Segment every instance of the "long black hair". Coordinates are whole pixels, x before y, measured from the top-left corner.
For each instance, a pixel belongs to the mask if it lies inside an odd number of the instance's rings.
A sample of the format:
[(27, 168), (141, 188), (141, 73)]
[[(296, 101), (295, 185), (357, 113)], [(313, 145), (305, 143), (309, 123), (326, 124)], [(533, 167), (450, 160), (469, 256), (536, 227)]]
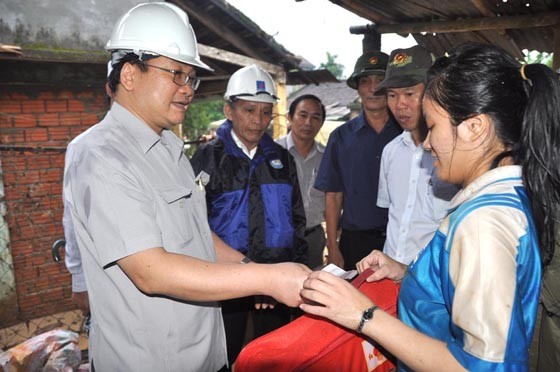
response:
[(523, 167), (523, 180), (531, 200), (533, 216), (538, 230), (542, 261), (544, 265), (548, 264), (554, 254), (556, 239), (556, 230), (559, 226), (560, 206), (560, 83), (555, 73), (545, 65), (539, 64), (522, 65), (512, 57), (497, 47), (475, 43), (467, 43), (453, 49), (448, 56), (437, 59), (428, 73), (425, 95), (442, 107), (450, 116), (451, 123), (456, 126), (465, 120), (479, 114), (488, 114), (494, 125), (496, 134), (507, 149), (493, 160), (493, 168), (505, 157), (511, 157), (515, 163)]

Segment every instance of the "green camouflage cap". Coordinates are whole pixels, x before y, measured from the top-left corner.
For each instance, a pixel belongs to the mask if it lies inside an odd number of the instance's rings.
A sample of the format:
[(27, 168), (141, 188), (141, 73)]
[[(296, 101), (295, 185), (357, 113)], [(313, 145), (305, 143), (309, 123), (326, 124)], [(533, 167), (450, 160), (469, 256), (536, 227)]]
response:
[(372, 75), (385, 75), (385, 71), (387, 66), (388, 59), (388, 55), (380, 51), (370, 51), (365, 53), (357, 59), (355, 66), (354, 71), (351, 76), (347, 80), (347, 85), (353, 89), (357, 89), (358, 85), (358, 79), (363, 76)]
[(399, 88), (410, 87), (425, 82), (427, 73), (434, 60), (433, 56), (422, 46), (417, 45), (410, 48), (404, 49), (397, 49), (391, 52), (385, 78), (377, 87), (376, 92), (390, 88)]

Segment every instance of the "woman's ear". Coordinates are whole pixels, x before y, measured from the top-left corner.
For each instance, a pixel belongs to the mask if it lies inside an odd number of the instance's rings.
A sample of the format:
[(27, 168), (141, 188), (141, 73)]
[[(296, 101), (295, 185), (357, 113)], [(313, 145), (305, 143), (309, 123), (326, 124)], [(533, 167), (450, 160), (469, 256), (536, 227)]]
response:
[(485, 139), (490, 132), (491, 126), (491, 122), (486, 114), (480, 114), (464, 120), (458, 127), (457, 130), (457, 134), (459, 138), (465, 142), (478, 142), (482, 139)]

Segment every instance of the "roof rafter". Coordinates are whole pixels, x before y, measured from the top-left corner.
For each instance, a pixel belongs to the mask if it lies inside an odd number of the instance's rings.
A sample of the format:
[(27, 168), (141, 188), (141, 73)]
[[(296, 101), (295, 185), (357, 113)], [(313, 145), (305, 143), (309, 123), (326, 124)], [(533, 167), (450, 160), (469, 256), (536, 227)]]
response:
[(486, 17), (479, 18), (459, 19), (452, 21), (439, 21), (390, 24), (378, 24), (375, 28), (380, 33), (397, 33), (402, 34), (427, 32), (434, 33), (465, 32), (504, 29), (514, 29), (540, 27), (554, 26), (560, 24), (560, 12), (548, 12), (546, 13), (518, 16)]
[(222, 38), (236, 47), (249, 57), (256, 58), (260, 57), (255, 52), (255, 48), (236, 35), (236, 33), (224, 27), (224, 25), (212, 18), (207, 16), (204, 12), (200, 11), (196, 5), (192, 5), (197, 2), (176, 1), (174, 4), (184, 9), (189, 15), (189, 17), (195, 17), (200, 22), (210, 29)]

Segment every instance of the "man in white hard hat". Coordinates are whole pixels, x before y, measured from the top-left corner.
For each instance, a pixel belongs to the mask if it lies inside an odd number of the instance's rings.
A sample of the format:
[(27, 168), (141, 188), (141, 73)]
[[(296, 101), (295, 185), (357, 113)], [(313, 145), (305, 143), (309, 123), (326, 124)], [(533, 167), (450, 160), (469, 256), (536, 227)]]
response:
[[(205, 187), (210, 228), (226, 243), (255, 262), (262, 263), (294, 262), (307, 263), (307, 244), (304, 238), (305, 228), (305, 213), (298, 183), (296, 164), (287, 151), (273, 141), (266, 131), (272, 119), (273, 107), (277, 100), (274, 81), (267, 72), (255, 65), (250, 65), (237, 70), (229, 79), (225, 97), (224, 113), (227, 119), (218, 130), (216, 139), (199, 147), (191, 160), (195, 172)], [(261, 297), (232, 300), (221, 302), (226, 332), (229, 362), (233, 364), (244, 342), (248, 312), (251, 314), (256, 338), (290, 322), (291, 314), (287, 306), (279, 305), (270, 308), (267, 302), (261, 303)]]
[(265, 293), (291, 306), (300, 304), (299, 290), (309, 270), (302, 265), (287, 263), (272, 265), (241, 265), (244, 255), (228, 246), (209, 230), (204, 194), (195, 182), (193, 171), (182, 150), (182, 142), (169, 129), (182, 121), (198, 84), (195, 68), (209, 69), (199, 58), (195, 36), (185, 13), (176, 6), (166, 3), (139, 4), (120, 18), (107, 45), (112, 54), (113, 70), (109, 79), (114, 102), (107, 116), (74, 144), (64, 178), (64, 194), (69, 206), (85, 273), (90, 305), (94, 317), (89, 340), (89, 353), (92, 367), (100, 371), (218, 371), (227, 364), (224, 330), (218, 300)]
[[(72, 221), (70, 209), (67, 205), (66, 201), (63, 197), (64, 206), (64, 210), (62, 222), (64, 230), (65, 246), (65, 264), (71, 275), (72, 297), (72, 301), (82, 312), (85, 317), (84, 326), (86, 333), (89, 329), (89, 321), (90, 313), (87, 289), (84, 272), (83, 272), (81, 256), (77, 244)], [(111, 105), (113, 93), (109, 87), (109, 83), (106, 81), (105, 88), (109, 105)], [(76, 138), (72, 143), (67, 146), (66, 153), (68, 159), (72, 157), (72, 145), (80, 140)], [(112, 70), (111, 60), (107, 64), (107, 80)], [(69, 162), (65, 161), (67, 167)], [(86, 135), (87, 131), (81, 134)]]

